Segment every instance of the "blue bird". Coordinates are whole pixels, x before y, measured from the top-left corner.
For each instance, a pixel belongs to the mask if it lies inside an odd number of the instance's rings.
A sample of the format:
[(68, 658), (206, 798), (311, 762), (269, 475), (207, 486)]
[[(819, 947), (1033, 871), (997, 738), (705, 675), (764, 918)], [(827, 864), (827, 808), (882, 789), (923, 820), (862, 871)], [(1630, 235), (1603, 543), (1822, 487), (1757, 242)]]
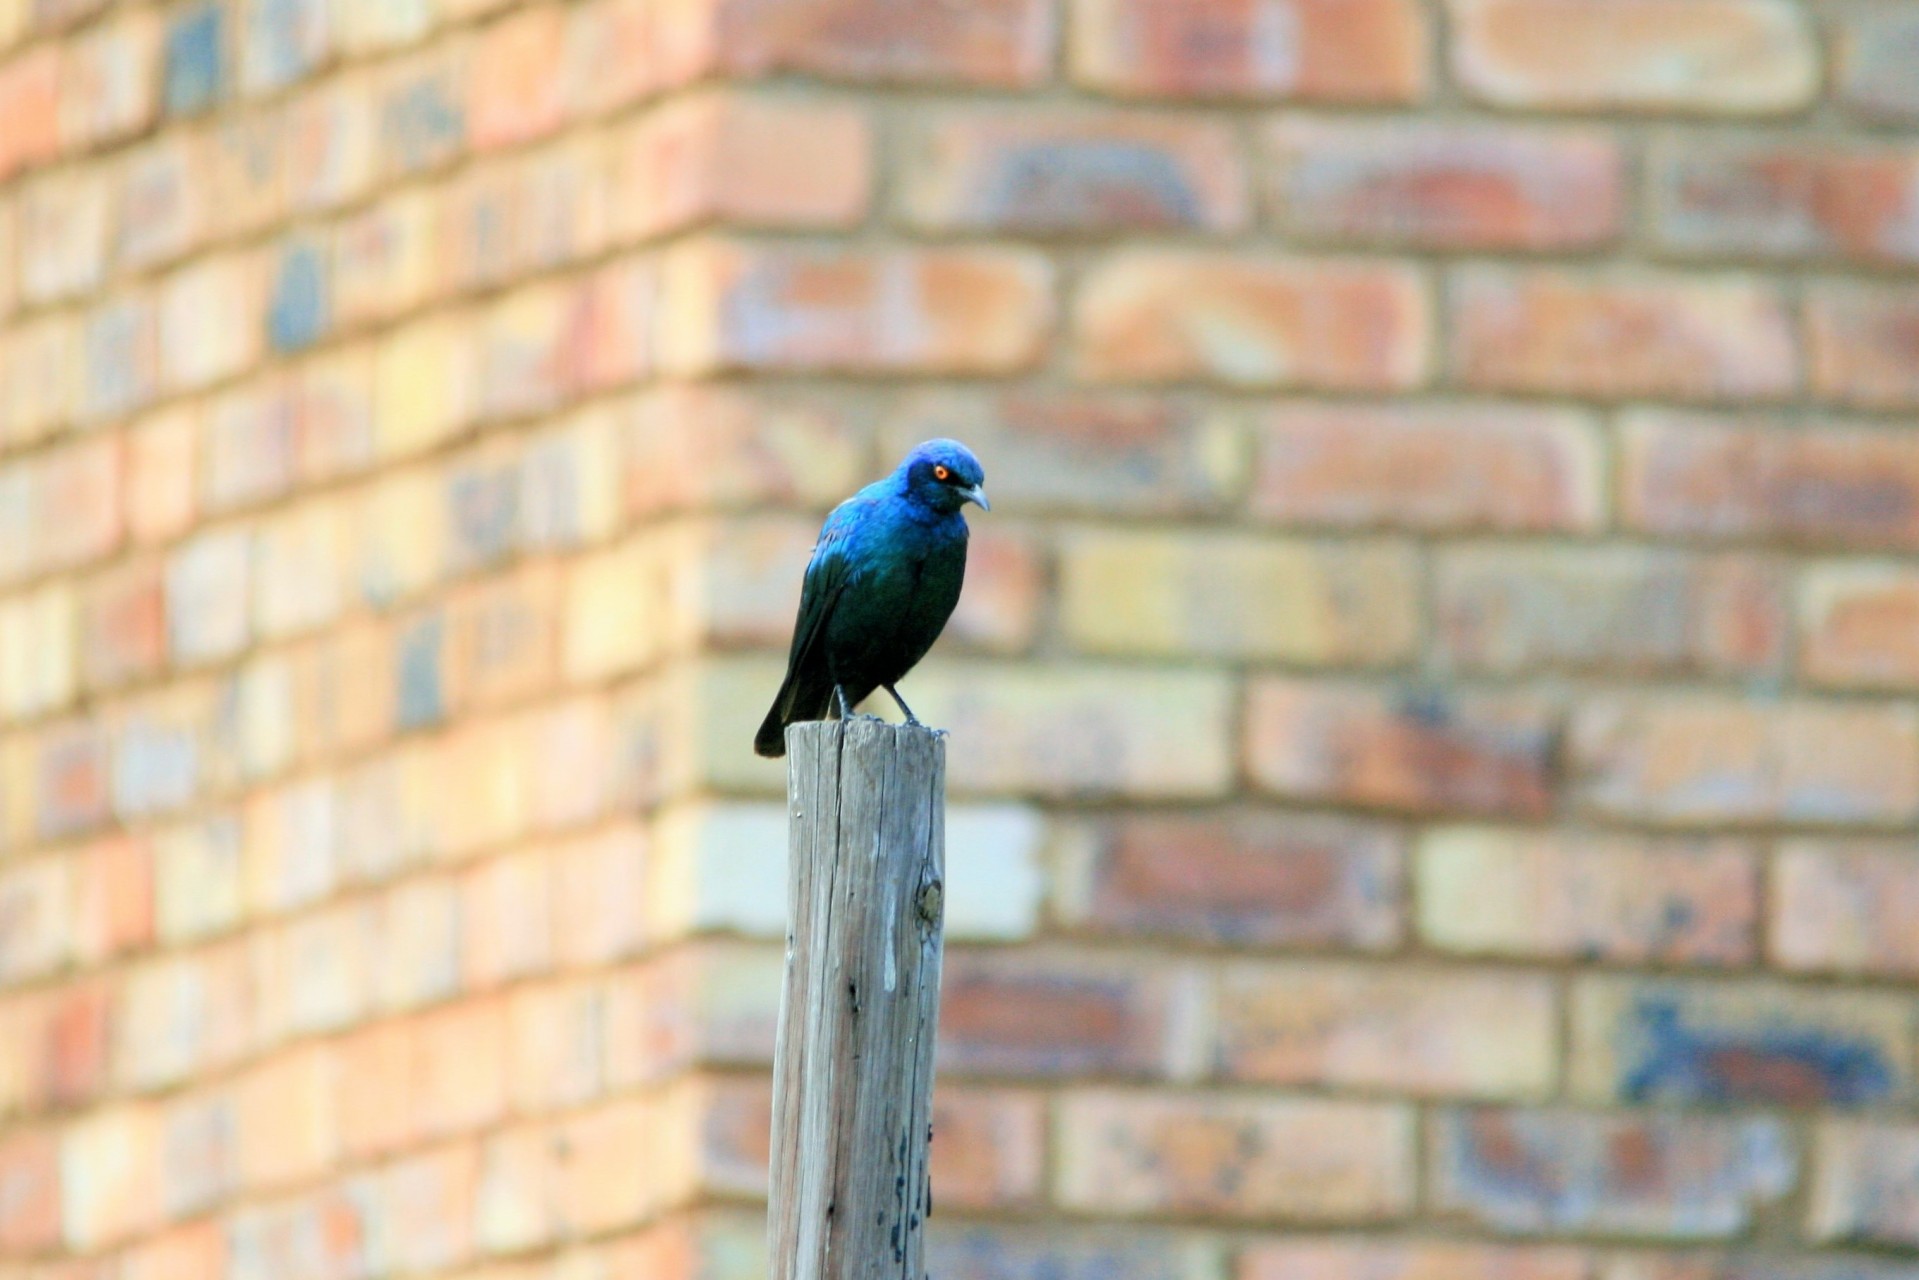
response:
[(784, 728), (797, 721), (825, 719), (835, 709), (842, 719), (877, 688), (885, 688), (912, 725), (920, 723), (894, 687), (938, 639), (961, 594), (969, 529), (960, 511), (970, 501), (989, 511), (980, 463), (961, 442), (938, 438), (915, 447), (892, 475), (863, 489), (829, 513), (806, 569), (786, 677), (755, 739), (755, 752), (768, 758), (785, 755)]

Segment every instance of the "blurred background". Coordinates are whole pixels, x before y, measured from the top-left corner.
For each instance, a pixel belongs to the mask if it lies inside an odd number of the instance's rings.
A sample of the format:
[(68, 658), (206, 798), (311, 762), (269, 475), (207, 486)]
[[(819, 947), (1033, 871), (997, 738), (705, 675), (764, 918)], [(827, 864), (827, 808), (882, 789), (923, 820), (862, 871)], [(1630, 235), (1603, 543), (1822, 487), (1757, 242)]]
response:
[(964, 438), (988, 473), (961, 612), (904, 695), (951, 731), (950, 927), (934, 1165), (933, 1280), (1887, 1280), (1919, 1278), (1919, 3), (1883, 0), (0, 0), (0, 1280), (748, 1280), (764, 1274), (761, 1203), (784, 906), (782, 769), (749, 749), (778, 679), (803, 564), (822, 513), (928, 435)]

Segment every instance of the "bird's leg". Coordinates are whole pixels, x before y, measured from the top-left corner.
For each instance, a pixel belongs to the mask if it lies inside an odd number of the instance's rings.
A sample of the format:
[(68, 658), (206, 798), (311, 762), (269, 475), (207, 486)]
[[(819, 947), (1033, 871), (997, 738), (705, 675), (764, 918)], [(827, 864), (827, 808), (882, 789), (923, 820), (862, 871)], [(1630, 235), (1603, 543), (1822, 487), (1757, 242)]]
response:
[(834, 688), (840, 719), (844, 721), (849, 721), (853, 719), (854, 715), (843, 686), (836, 683)]
[(909, 707), (891, 683), (882, 686), (896, 703), (905, 716), (907, 725), (923, 727)]

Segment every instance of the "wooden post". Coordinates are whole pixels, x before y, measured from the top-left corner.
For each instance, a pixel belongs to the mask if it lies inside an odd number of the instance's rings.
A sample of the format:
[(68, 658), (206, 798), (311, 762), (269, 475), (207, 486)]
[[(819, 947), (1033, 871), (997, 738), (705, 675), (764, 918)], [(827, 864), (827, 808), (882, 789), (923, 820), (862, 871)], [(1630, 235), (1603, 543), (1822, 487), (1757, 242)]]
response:
[(923, 1234), (932, 1203), (927, 1160), (942, 949), (945, 742), (927, 729), (858, 720), (801, 723), (788, 729), (789, 837), (789, 917), (784, 987), (775, 1057), (768, 1240), (771, 1280), (923, 1280)]

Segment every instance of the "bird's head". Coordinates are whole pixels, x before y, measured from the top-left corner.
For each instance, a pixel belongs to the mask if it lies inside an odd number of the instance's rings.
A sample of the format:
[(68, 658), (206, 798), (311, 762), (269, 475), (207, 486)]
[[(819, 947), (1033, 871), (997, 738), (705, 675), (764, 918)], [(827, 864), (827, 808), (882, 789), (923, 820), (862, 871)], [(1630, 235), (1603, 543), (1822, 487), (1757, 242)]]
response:
[(956, 513), (969, 501), (989, 511), (990, 506), (983, 488), (983, 468), (971, 451), (957, 440), (935, 439), (918, 445), (902, 463), (898, 472), (909, 494), (933, 510), (942, 514)]

